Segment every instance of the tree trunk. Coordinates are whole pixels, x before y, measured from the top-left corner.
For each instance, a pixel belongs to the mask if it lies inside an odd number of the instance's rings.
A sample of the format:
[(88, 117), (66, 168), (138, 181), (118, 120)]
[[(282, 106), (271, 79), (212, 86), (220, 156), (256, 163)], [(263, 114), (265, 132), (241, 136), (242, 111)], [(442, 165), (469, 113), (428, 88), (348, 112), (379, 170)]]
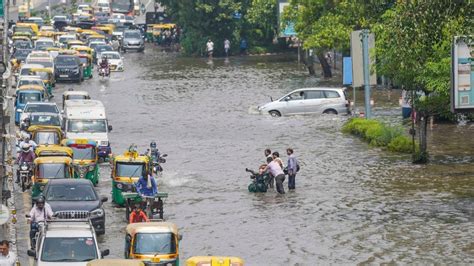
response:
[(324, 78), (331, 78), (332, 76), (331, 66), (330, 66), (325, 57), (323, 53), (318, 51), (317, 56), (320, 62), (321, 66), (323, 70), (323, 74)]
[(415, 155), (414, 162), (414, 163), (418, 163), (423, 164), (428, 162), (427, 141), (427, 134), (428, 122), (429, 116), (425, 115), (420, 115), (419, 122), (419, 153)]

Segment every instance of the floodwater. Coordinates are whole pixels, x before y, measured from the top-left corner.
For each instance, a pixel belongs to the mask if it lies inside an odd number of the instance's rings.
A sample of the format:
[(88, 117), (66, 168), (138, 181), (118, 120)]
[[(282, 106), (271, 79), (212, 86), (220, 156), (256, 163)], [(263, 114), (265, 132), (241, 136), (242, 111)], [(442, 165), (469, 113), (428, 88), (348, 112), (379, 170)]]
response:
[[(434, 159), (427, 165), (412, 165), (409, 155), (400, 155), (373, 148), (356, 138), (341, 133), (340, 129), (347, 116), (301, 116), (274, 118), (257, 114), (255, 106), (297, 88), (325, 83), (310, 77), (297, 65), (294, 56), (240, 57), (220, 59), (185, 58), (162, 52), (152, 46), (143, 54), (125, 53), (125, 73), (115, 73), (108, 82), (95, 78), (79, 86), (74, 84), (58, 85), (55, 99), (59, 104), (62, 92), (70, 88), (86, 90), (96, 99), (103, 101), (113, 130), (109, 135), (114, 154), (123, 153), (132, 142), (144, 151), (152, 140), (156, 140), (161, 151), (169, 154), (163, 175), (159, 179), (159, 190), (168, 192), (170, 196), (165, 203), (165, 219), (178, 225), (183, 236), (180, 248), (182, 264), (187, 257), (199, 255), (225, 255), (243, 257), (248, 265), (294, 265), (387, 263), (406, 264), (474, 264), (474, 171), (472, 155), (474, 151), (474, 125), (435, 125), (430, 135), (430, 148)], [(264, 194), (253, 194), (246, 191), (250, 180), (245, 167), (256, 169), (264, 160), (263, 149), (269, 148), (280, 153), (286, 162), (284, 152), (287, 147), (292, 147), (301, 164), (301, 171), (297, 174), (296, 190), (279, 196), (274, 190)], [(106, 204), (107, 234), (100, 238), (101, 248), (110, 248), (112, 257), (123, 258), (125, 218), (124, 210), (111, 204), (111, 182), (109, 164), (102, 164), (99, 194), (110, 197)], [(375, 107), (375, 114), (396, 118), (402, 112), (391, 104)], [(386, 99), (387, 92), (374, 92), (383, 103)], [(398, 96), (394, 92), (391, 100), (398, 103)]]

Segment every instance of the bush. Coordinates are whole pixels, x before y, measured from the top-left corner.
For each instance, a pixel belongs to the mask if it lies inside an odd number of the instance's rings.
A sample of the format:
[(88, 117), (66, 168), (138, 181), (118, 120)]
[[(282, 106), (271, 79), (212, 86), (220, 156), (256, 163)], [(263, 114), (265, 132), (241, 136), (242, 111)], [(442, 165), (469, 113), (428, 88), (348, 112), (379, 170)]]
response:
[(408, 137), (404, 135), (403, 128), (399, 127), (392, 127), (382, 123), (380, 121), (360, 118), (354, 118), (350, 120), (343, 126), (342, 131), (346, 133), (352, 134), (360, 137), (370, 143), (370, 145), (380, 147), (387, 147), (389, 151), (408, 153), (412, 152), (412, 141)]

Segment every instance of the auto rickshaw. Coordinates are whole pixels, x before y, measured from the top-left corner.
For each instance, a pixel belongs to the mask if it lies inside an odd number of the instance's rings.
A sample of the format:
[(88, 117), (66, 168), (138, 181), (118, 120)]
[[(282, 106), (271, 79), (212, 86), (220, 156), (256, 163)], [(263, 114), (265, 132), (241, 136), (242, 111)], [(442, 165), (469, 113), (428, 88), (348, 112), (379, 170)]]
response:
[(178, 233), (178, 229), (175, 224), (167, 222), (145, 222), (143, 223), (134, 223), (130, 224), (126, 227), (125, 246), (124, 254), (127, 259), (141, 260), (146, 262), (159, 263), (159, 265), (179, 265), (179, 242), (183, 237)]
[(83, 67), (83, 75), (85, 79), (88, 79), (93, 78), (93, 67), (92, 56), (88, 54), (79, 54), (78, 56), (81, 63)]
[[(122, 155), (118, 155), (113, 157), (111, 161), (112, 169), (111, 173), (112, 181), (112, 198), (115, 203), (121, 206), (125, 206), (126, 201), (122, 193), (131, 192), (136, 192), (134, 183), (136, 183), (141, 176), (147, 175), (150, 173), (150, 169), (149, 165), (150, 161), (148, 156), (140, 156), (137, 151), (130, 149)], [(136, 195), (137, 201), (141, 200), (137, 193)]]
[(66, 139), (62, 141), (63, 145), (72, 149), (73, 151), (73, 158), (74, 178), (82, 178), (89, 179), (94, 185), (98, 184), (100, 175), (99, 170), (98, 158), (97, 143), (96, 141), (88, 139)]
[(30, 74), (34, 76), (40, 76), (46, 86), (47, 91), (48, 95), (52, 95), (52, 88), (55, 87), (55, 80), (54, 73), (53, 69), (49, 68), (34, 68), (30, 69)]
[(16, 26), (16, 28), (20, 28), (24, 27), (26, 28), (30, 28), (32, 32), (32, 35), (37, 35), (39, 31), (39, 28), (37, 24), (33, 23), (17, 23)]
[(72, 41), (68, 41), (67, 45), (67, 49), (71, 49), (72, 46), (84, 46), (84, 43), (82, 41), (76, 40), (70, 40)]
[(27, 4), (23, 4), (18, 7), (18, 20), (21, 21), (22, 21), (28, 18), (29, 17), (29, 13)]
[(61, 128), (56, 126), (41, 126), (36, 125), (28, 127), (27, 131), (31, 134), (31, 138), (38, 146), (45, 145), (60, 145), (61, 142), (63, 138), (63, 134)]
[(42, 37), (47, 38), (52, 38), (54, 41), (54, 34), (55, 36), (54, 32), (50, 31), (39, 31), (37, 36), (40, 38)]
[(87, 266), (119, 266), (117, 265), (124, 266), (145, 266), (145, 264), (141, 261), (136, 260), (118, 259), (97, 259), (91, 261), (87, 263)]
[(18, 40), (27, 40), (31, 41), (32, 39), (32, 33), (28, 32), (15, 32), (12, 37), (12, 39), (13, 41)]
[(72, 149), (68, 147), (52, 145), (51, 146), (47, 145), (49, 146), (40, 146), (35, 149), (35, 153), (37, 157), (48, 157), (55, 156), (53, 157), (61, 156), (73, 158), (73, 151)]
[(153, 42), (153, 29), (154, 25), (157, 25), (155, 24), (147, 24), (146, 29), (146, 33), (145, 35), (147, 42)]
[(244, 260), (238, 257), (232, 257), (212, 256), (195, 256), (186, 260), (186, 266), (243, 266), (244, 264)]
[(69, 90), (65, 92), (64, 91), (62, 98), (62, 106), (63, 110), (65, 106), (65, 101), (70, 100), (87, 100), (92, 99), (87, 91), (81, 91)]
[(60, 156), (53, 156), (49, 157), (39, 157), (34, 160), (34, 167), (32, 180), (33, 184), (32, 191), (32, 199), (35, 200), (43, 191), (45, 186), (50, 179), (54, 179), (71, 178), (73, 175), (72, 160), (70, 157)]
[(87, 54), (91, 56), (93, 55), (93, 49), (87, 46), (83, 45), (81, 46), (73, 46), (72, 49), (78, 51), (80, 55), (81, 54)]
[(100, 25), (92, 27), (93, 30), (98, 30), (102, 31), (107, 34), (110, 35), (113, 33), (113, 27), (106, 25)]
[(107, 40), (106, 36), (98, 34), (93, 34), (95, 35), (91, 35), (87, 37), (87, 41), (88, 43), (95, 42), (102, 42), (106, 43), (107, 41)]

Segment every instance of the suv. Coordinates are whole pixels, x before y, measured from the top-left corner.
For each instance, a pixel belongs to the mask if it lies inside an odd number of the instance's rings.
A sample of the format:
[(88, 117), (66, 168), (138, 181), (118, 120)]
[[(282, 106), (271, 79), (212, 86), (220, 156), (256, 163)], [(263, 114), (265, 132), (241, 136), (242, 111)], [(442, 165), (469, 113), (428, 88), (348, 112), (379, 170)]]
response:
[(52, 179), (47, 183), (43, 194), (45, 197), (47, 202), (51, 207), (53, 212), (57, 215), (59, 215), (64, 212), (70, 212), (83, 213), (89, 217), (98, 235), (105, 234), (105, 213), (102, 204), (108, 200), (107, 197), (99, 197), (95, 190), (91, 181), (87, 179)]
[(141, 32), (138, 30), (125, 30), (123, 34), (122, 46), (122, 50), (125, 52), (128, 50), (136, 50), (139, 52), (143, 52), (145, 48), (144, 45), (144, 41), (142, 37)]
[(35, 265), (83, 265), (87, 265), (88, 261), (102, 258), (110, 254), (108, 249), (100, 251), (98, 247), (95, 231), (89, 220), (85, 219), (67, 219), (63, 220), (57, 220), (49, 221), (41, 227), (36, 236), (36, 245), (35, 250), (28, 250), (27, 255), (35, 258)]
[(268, 113), (274, 117), (278, 117), (284, 115), (309, 114), (346, 114), (350, 113), (349, 106), (349, 101), (346, 99), (345, 90), (341, 88), (304, 88), (295, 90), (276, 100), (258, 107), (259, 113)]
[(78, 57), (74, 55), (58, 55), (55, 59), (54, 63), (55, 67), (55, 77), (56, 81), (74, 81), (80, 84), (83, 80), (83, 70), (82, 65)]

